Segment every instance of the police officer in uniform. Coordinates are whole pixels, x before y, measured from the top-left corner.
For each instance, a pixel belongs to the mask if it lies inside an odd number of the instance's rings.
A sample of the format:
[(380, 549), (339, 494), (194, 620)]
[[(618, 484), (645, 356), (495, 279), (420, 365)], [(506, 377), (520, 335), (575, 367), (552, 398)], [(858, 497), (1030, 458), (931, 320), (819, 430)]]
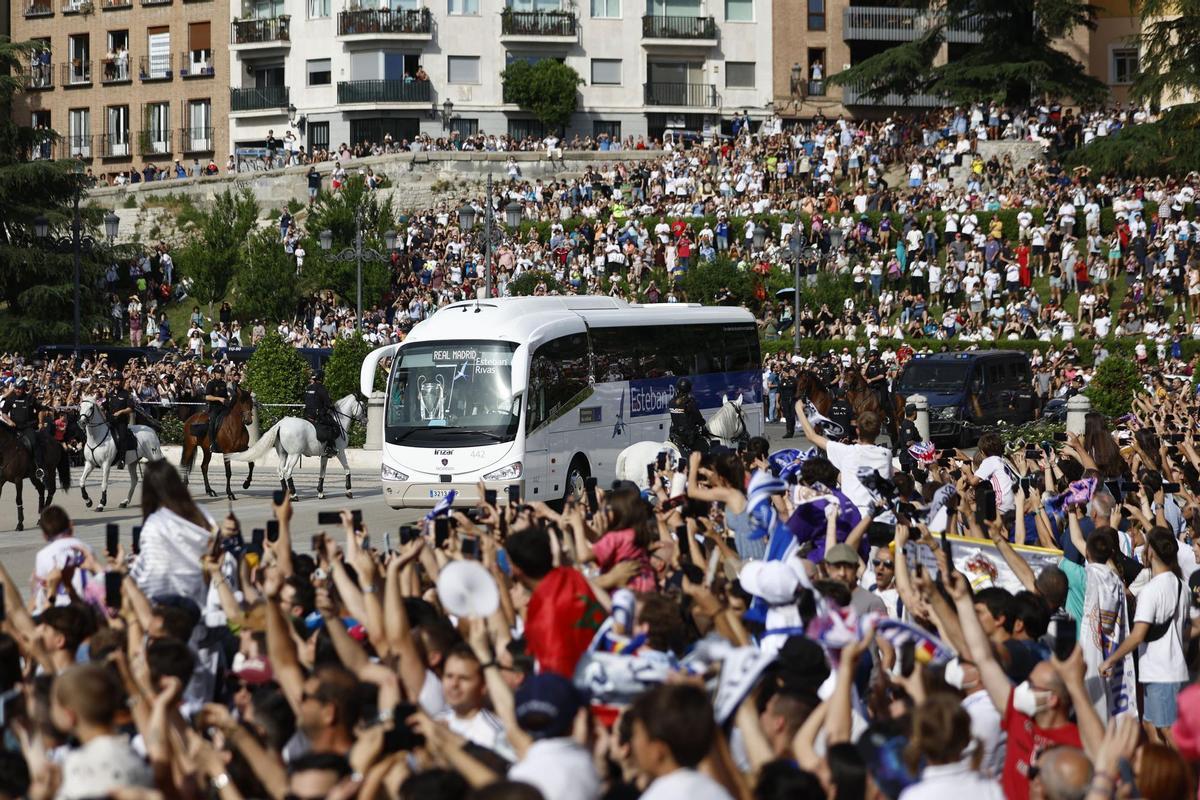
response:
[(229, 390), (224, 377), (224, 369), (222, 365), (216, 363), (211, 370), (212, 377), (205, 386), (205, 400), (208, 404), (207, 412), (209, 417), (209, 430), (210, 444), (212, 452), (219, 452), (217, 440), (217, 434), (229, 401)]
[(314, 425), (318, 441), (324, 444), (326, 457), (333, 457), (336, 453), (337, 427), (333, 419), (333, 405), (327, 389), (323, 383), (325, 376), (324, 369), (317, 369), (313, 374), (304, 395), (304, 418)]
[(889, 405), (889, 392), (887, 378), (887, 367), (883, 362), (878, 350), (871, 350), (864, 371), (864, 375), (868, 385), (876, 392), (882, 408), (887, 409)]
[(671, 419), (669, 438), (681, 451), (681, 455), (686, 458), (693, 450), (708, 452), (708, 442), (703, 433), (705, 421), (692, 394), (692, 381), (685, 377), (677, 381), (675, 395), (669, 403), (669, 411)]
[(790, 362), (783, 367), (781, 374), (780, 395), (780, 402), (782, 406), (786, 427), (786, 431), (782, 438), (793, 438), (795, 433), (796, 418), (795, 411), (797, 369), (795, 364)]
[(4, 422), (16, 429), (19, 439), (33, 456), (37, 470), (37, 476), (41, 479), (44, 463), (44, 455), (39, 427), (40, 413), (50, 410), (28, 392), (28, 383), (26, 377), (20, 377), (15, 382), (14, 391), (0, 402), (0, 413)]
[(133, 400), (127, 388), (128, 377), (121, 375), (114, 380), (114, 387), (106, 400), (105, 407), (114, 440), (117, 446), (117, 468), (122, 470), (125, 466), (125, 456), (128, 451), (137, 447), (129, 432), (129, 426), (133, 420), (134, 408)]
[(915, 424), (917, 413), (916, 406), (912, 404), (905, 404), (905, 416), (899, 425), (898, 438), (899, 461), (902, 468), (907, 471), (911, 471), (916, 465), (916, 461), (909, 452), (909, 448), (913, 443), (923, 441)]

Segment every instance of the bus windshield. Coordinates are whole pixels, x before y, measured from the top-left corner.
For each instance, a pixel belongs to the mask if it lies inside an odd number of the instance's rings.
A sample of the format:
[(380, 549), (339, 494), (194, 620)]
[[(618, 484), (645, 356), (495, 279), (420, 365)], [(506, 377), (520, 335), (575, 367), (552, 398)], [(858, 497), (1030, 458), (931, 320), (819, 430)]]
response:
[(898, 389), (902, 392), (910, 392), (924, 390), (934, 390), (950, 391), (963, 388), (971, 365), (962, 361), (926, 360), (918, 359), (909, 362), (899, 380)]
[(385, 432), (388, 443), (418, 446), (472, 446), (512, 440), (517, 433), (520, 417), (519, 399), (513, 397), (511, 381), (514, 344), (502, 342), (442, 342), (407, 345), (399, 349), (392, 371), (388, 395)]

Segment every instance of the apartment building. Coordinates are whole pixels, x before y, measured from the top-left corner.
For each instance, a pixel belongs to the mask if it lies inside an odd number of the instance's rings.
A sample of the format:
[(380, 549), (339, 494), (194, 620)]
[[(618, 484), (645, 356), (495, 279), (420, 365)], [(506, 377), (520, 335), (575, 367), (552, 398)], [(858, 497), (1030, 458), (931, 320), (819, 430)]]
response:
[(701, 131), (746, 110), (754, 117), (765, 116), (772, 93), (771, 0), (581, 0), (392, 0), (370, 6), (336, 0), (247, 0), (231, 11), (230, 139), (234, 147), (249, 155), (271, 135), (282, 141), (288, 131), (309, 150), (429, 133), (545, 135), (534, 116), (504, 99), (500, 74), (510, 62), (554, 58), (571, 65), (583, 79), (578, 109), (566, 131), (567, 136), (605, 133), (611, 136), (660, 136), (667, 127)]
[(14, 41), (32, 40), (37, 45), (25, 75), (25, 89), (15, 100), (13, 112), (18, 123), (55, 130), (60, 140), (29, 154), (33, 158), (82, 158), (98, 176), (144, 168), (147, 162), (166, 170), (177, 160), (191, 168), (214, 159), (223, 164), (228, 152), (229, 63), (223, 39), (228, 10), (225, 0), (15, 0), (9, 16)]

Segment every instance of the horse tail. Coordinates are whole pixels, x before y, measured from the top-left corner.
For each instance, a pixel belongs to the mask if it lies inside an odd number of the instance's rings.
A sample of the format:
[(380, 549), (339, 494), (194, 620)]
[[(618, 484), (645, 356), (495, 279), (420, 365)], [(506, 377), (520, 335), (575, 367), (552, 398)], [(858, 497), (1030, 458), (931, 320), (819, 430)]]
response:
[(65, 493), (71, 487), (70, 460), (69, 454), (64, 448), (60, 454), (60, 458), (56, 466), (57, 475), (62, 489)]
[(284, 420), (281, 419), (267, 431), (263, 433), (257, 443), (251, 448), (243, 452), (230, 454), (231, 460), (254, 462), (260, 461), (274, 446), (279, 434), (279, 430)]

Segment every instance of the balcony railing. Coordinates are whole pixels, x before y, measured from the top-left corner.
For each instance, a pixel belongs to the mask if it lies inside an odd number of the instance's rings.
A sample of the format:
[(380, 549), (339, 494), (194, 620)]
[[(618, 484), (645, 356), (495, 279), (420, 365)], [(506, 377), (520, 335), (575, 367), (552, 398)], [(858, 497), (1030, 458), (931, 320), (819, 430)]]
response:
[(231, 88), (231, 112), (288, 108), (289, 103), (289, 87), (283, 86), (274, 86), (270, 87), (244, 88)]
[(62, 153), (61, 157), (68, 158), (77, 158), (92, 159), (94, 150), (94, 136), (87, 134), (74, 134), (62, 138), (60, 148)]
[(643, 38), (652, 39), (668, 39), (713, 40), (717, 38), (717, 27), (714, 17), (666, 16), (645, 15), (643, 19)]
[(25, 18), (52, 17), (54, 14), (53, 2), (30, 2), (26, 7), (24, 14)]
[(338, 35), (385, 34), (430, 34), (432, 29), (431, 15), (428, 8), (407, 10), (379, 10), (363, 9), (338, 12)]
[(502, 35), (519, 36), (576, 37), (577, 19), (573, 13), (562, 11), (530, 11), (530, 12), (506, 10), (501, 14), (502, 28)]
[(807, 83), (807, 96), (814, 97), (821, 97), (825, 96), (827, 91), (824, 80), (809, 80)]
[(190, 78), (211, 77), (215, 75), (214, 51), (210, 50), (187, 50), (180, 53), (179, 71), (182, 78)]
[(867, 96), (864, 85), (851, 85), (842, 87), (842, 104), (848, 106), (857, 105), (887, 107), (936, 107), (944, 104), (946, 99), (930, 94), (918, 94), (907, 97), (893, 92), (876, 99)]
[(151, 56), (141, 56), (139, 63), (139, 77), (144, 82), (166, 80), (170, 80), (173, 75), (172, 57), (170, 52)]
[(187, 153), (214, 152), (213, 127), (202, 127), (200, 128), (187, 128), (181, 131), (182, 141), (182, 152)]
[(92, 62), (83, 60), (76, 60), (61, 65), (62, 71), (62, 82), (64, 86), (73, 86), (90, 85), (92, 82)]
[(47, 63), (35, 63), (30, 65), (25, 76), (26, 81), (25, 84), (26, 88), (32, 90), (53, 88), (54, 84), (52, 67)]
[(139, 132), (138, 141), (138, 153), (143, 156), (164, 155), (172, 154), (172, 132), (169, 128)]
[(290, 42), (290, 15), (270, 18), (245, 20), (232, 22), (231, 41), (233, 45), (281, 42)]
[(123, 58), (110, 58), (101, 59), (100, 64), (101, 75), (100, 79), (102, 84), (113, 84), (129, 82), (131, 78), (130, 64), (127, 56)]
[[(852, 6), (843, 10), (843, 39), (850, 41), (913, 41), (939, 21), (936, 15), (923, 9), (898, 7)], [(946, 29), (946, 41), (957, 43), (976, 43), (982, 39), (977, 18), (971, 18)]]
[(146, 6), (157, 6), (170, 5), (174, 0), (141, 0), (141, 5), (145, 7)]
[(716, 85), (706, 84), (653, 82), (644, 84), (645, 105), (660, 106), (708, 107), (716, 107), (717, 103)]
[(127, 157), (131, 155), (130, 141), (128, 131), (115, 134), (110, 133), (101, 135), (99, 145), (100, 155), (105, 158), (114, 158)]
[(371, 103), (417, 103), (428, 104), (432, 98), (431, 82), (427, 80), (363, 80), (337, 83), (338, 104)]
[(100, 6), (102, 10), (114, 10), (131, 8), (133, 5), (133, 0), (100, 0)]

